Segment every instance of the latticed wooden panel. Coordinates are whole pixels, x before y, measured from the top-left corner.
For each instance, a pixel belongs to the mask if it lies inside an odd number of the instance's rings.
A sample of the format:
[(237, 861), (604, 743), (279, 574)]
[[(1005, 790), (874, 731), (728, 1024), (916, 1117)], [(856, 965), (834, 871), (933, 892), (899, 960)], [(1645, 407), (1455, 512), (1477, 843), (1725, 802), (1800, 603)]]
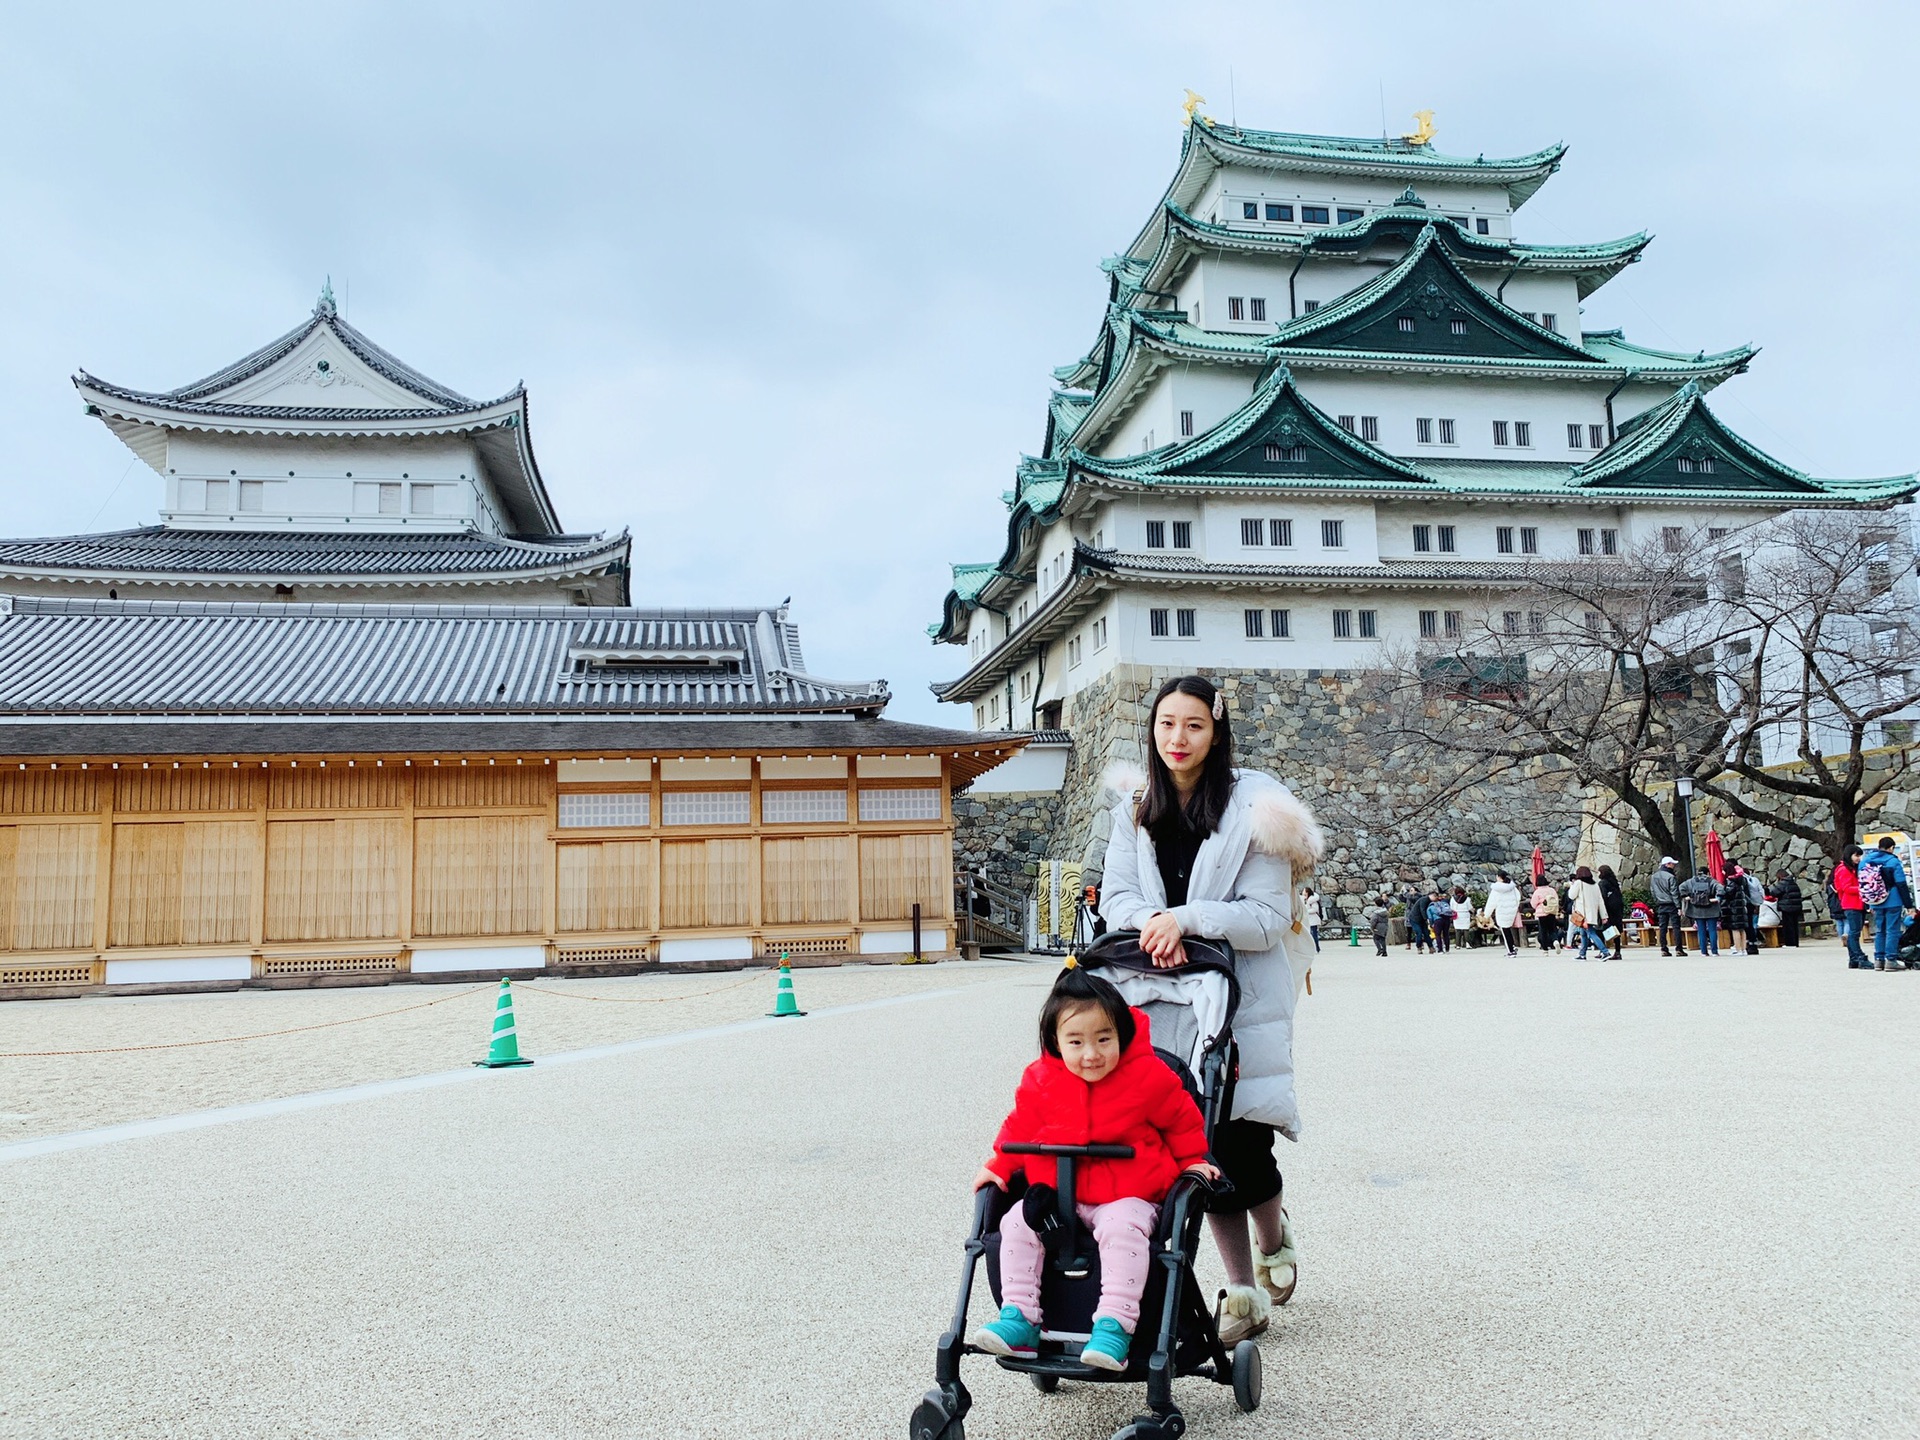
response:
[(86, 814), (99, 811), (102, 785), (101, 772), (65, 770), (0, 771), (0, 815)]
[(266, 958), (262, 963), (262, 973), (267, 977), (309, 974), (342, 973), (383, 973), (397, 970), (399, 962), (398, 954), (358, 955)]
[(422, 819), (416, 825), (414, 915), (414, 934), (454, 936), (533, 933), (541, 928), (546, 824), (542, 816), (503, 816), (480, 818)]
[(59, 986), (93, 984), (95, 979), (94, 966), (90, 960), (30, 963), (0, 962), (0, 986)]
[(943, 918), (949, 913), (952, 889), (950, 839), (943, 833), (860, 838), (861, 918), (868, 921), (910, 919), (913, 904), (921, 905), (923, 918)]
[(399, 768), (336, 765), (325, 767), (276, 769), (269, 772), (269, 808), (276, 810), (339, 810), (398, 809), (406, 806), (406, 786), (411, 782), (408, 772)]
[(777, 959), (784, 955), (792, 957), (808, 957), (847, 954), (851, 948), (851, 937), (847, 935), (832, 936), (776, 938), (770, 937), (763, 939), (757, 948), (757, 955), (761, 958)]
[(242, 811), (255, 808), (252, 787), (256, 773), (252, 769), (182, 767), (178, 770), (168, 768), (122, 769), (115, 776), (115, 809), (121, 813), (160, 813)]
[(763, 882), (762, 920), (767, 924), (803, 924), (847, 919), (851, 912), (852, 888), (854, 881), (852, 836), (764, 839), (762, 852)]
[(112, 885), (109, 913), (109, 944), (139, 947), (242, 942), (251, 938), (251, 923), (256, 905), (254, 826), (248, 822), (197, 821), (176, 823), (115, 825), (114, 832)]
[(417, 767), (415, 804), (421, 809), (470, 809), (544, 806), (553, 787), (550, 767), (515, 765)]
[(752, 895), (751, 870), (753, 839), (739, 839), (663, 842), (661, 870), (661, 925), (665, 929), (737, 926), (751, 923)]
[(643, 942), (623, 945), (555, 947), (555, 964), (561, 966), (590, 966), (612, 964), (645, 964), (651, 959), (649, 946)]
[(370, 939), (400, 936), (404, 895), (407, 829), (405, 820), (397, 817), (330, 820), (274, 821), (267, 826), (266, 912), (264, 933), (269, 940)]
[(608, 841), (558, 846), (556, 927), (563, 933), (652, 929), (655, 864), (653, 841)]
[(92, 949), (100, 827), (93, 823), (55, 824), (0, 826), (0, 948), (18, 951)]

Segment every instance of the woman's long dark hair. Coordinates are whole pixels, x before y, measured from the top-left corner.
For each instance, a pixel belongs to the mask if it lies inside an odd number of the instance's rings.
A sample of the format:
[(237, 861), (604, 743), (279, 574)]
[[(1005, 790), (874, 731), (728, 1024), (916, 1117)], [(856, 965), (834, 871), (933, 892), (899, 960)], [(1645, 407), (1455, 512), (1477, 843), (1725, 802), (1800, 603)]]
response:
[[(1216, 704), (1219, 692), (1210, 681), (1194, 674), (1170, 680), (1159, 689), (1149, 710), (1145, 748), (1148, 784), (1135, 813), (1137, 825), (1149, 830), (1180, 813), (1195, 833), (1204, 837), (1216, 831), (1229, 805), (1233, 787), (1232, 731), (1224, 703)], [(1176, 692), (1202, 701), (1214, 716), (1214, 737), (1195, 791), (1183, 809), (1171, 772), (1160, 756), (1154, 738), (1159, 705)]]

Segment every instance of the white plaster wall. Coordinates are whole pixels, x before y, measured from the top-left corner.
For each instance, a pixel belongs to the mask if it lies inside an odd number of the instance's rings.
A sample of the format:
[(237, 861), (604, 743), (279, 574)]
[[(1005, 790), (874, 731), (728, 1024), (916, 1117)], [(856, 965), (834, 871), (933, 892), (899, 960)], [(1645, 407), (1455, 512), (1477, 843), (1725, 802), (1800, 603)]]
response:
[[(1272, 200), (1321, 205), (1374, 210), (1396, 202), (1409, 183), (1407, 178), (1333, 176), (1228, 165), (1218, 171), (1194, 203), (1194, 213), (1216, 223), (1292, 234), (1323, 227), (1309, 226), (1296, 222), (1244, 222), (1239, 202)], [(1505, 186), (1458, 184), (1414, 178), (1412, 187), (1436, 214), (1488, 218), (1491, 234), (1510, 234), (1511, 210)]]
[(440, 949), (414, 949), (409, 963), (412, 973), (448, 973), (452, 972), (545, 969), (545, 952), (542, 946), (513, 946), (463, 947)]
[[(1377, 415), (1381, 421), (1379, 447), (1394, 455), (1438, 459), (1546, 460), (1575, 465), (1593, 457), (1594, 450), (1569, 448), (1566, 424), (1605, 424), (1604, 401), (1609, 385), (1593, 381), (1392, 376), (1301, 369), (1294, 374), (1301, 394), (1328, 414)], [(1422, 445), (1417, 441), (1417, 418), (1454, 418), (1457, 443)], [(1494, 445), (1492, 421), (1531, 422), (1531, 447)]]
[(975, 795), (1058, 791), (1063, 783), (1072, 748), (1065, 745), (1034, 746), (1030, 745), (1005, 762), (975, 779), (970, 786), (970, 793)]
[[(492, 534), (500, 531), (498, 498), (483, 473), (474, 446), (459, 437), (313, 437), (230, 435), (169, 431), (163, 509), (165, 519), (197, 527), (275, 528), (296, 524), (301, 528), (448, 529), (478, 528)], [(362, 515), (355, 511), (354, 483), (383, 482), (436, 484), (434, 515), (412, 515), (409, 495), (403, 491), (400, 515)], [(183, 499), (181, 481), (227, 480), (226, 504), (217, 511)], [(263, 508), (258, 512), (241, 512), (236, 481), (266, 481)]]

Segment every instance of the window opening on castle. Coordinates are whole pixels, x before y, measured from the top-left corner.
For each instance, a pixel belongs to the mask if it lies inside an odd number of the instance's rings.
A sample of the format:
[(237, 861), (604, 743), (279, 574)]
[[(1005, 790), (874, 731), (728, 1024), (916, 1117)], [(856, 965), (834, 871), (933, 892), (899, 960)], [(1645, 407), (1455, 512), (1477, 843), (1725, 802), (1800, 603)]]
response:
[(1309, 299), (1304, 301), (1302, 305), (1303, 313), (1310, 314), (1321, 308), (1321, 302), (1316, 299)]
[(1450, 330), (1453, 335), (1465, 335), (1467, 332), (1467, 322), (1463, 319), (1456, 318), (1450, 321)]
[(1230, 296), (1228, 302), (1229, 320), (1234, 321), (1241, 321), (1245, 319), (1245, 298), (1238, 296)]
[(1265, 610), (1260, 608), (1249, 608), (1244, 611), (1245, 634), (1247, 638), (1259, 639), (1265, 637)]
[(1174, 521), (1172, 525), (1172, 542), (1173, 548), (1192, 549), (1192, 521)]
[(1506, 635), (1513, 636), (1520, 635), (1522, 612), (1518, 611), (1504, 611), (1503, 616), (1503, 628)]
[(1269, 610), (1272, 639), (1291, 639), (1291, 613), (1289, 609), (1277, 608)]
[(1268, 203), (1265, 207), (1265, 218), (1269, 221), (1280, 221), (1291, 222), (1293, 218), (1293, 209), (1292, 205)]
[(1182, 437), (1190, 437), (1195, 433), (1194, 420), (1194, 412), (1190, 410), (1181, 410), (1179, 417), (1179, 432)]
[(1398, 316), (1397, 325), (1400, 332), (1410, 333), (1416, 329), (1413, 316)]
[(1476, 217), (1475, 222), (1475, 229), (1477, 234), (1484, 235), (1489, 234), (1489, 222), (1487, 218), (1483, 217)]
[(1601, 550), (1602, 555), (1614, 556), (1619, 554), (1619, 533), (1617, 529), (1604, 528), (1600, 530)]
[(1352, 434), (1357, 434), (1357, 423), (1356, 416), (1349, 414), (1336, 416), (1337, 422), (1341, 428)]
[(1349, 609), (1333, 609), (1332, 615), (1333, 638), (1340, 639), (1352, 638), (1352, 624), (1353, 612)]
[(1546, 632), (1546, 618), (1543, 612), (1531, 611), (1528, 614), (1528, 624), (1529, 634), (1534, 637), (1544, 636)]
[(1443, 623), (1445, 639), (1459, 639), (1463, 633), (1464, 611), (1449, 610), (1443, 613)]
[(1492, 424), (1493, 442), (1495, 446), (1508, 446), (1510, 442), (1509, 437), (1509, 422), (1502, 420), (1494, 420)]
[(1426, 553), (1432, 550), (1432, 526), (1425, 524), (1415, 524), (1412, 528), (1413, 548), (1416, 553)]
[(1419, 615), (1419, 634), (1422, 639), (1432, 639), (1437, 638), (1439, 625), (1439, 612), (1435, 610), (1420, 610)]
[(1558, 331), (1557, 312), (1542, 312), (1540, 322), (1545, 329)]
[(1360, 638), (1367, 639), (1373, 639), (1378, 637), (1377, 611), (1370, 609), (1363, 609), (1358, 612)]
[(1323, 520), (1321, 525), (1322, 543), (1323, 548), (1335, 549), (1344, 548), (1344, 520)]
[(1253, 220), (1259, 218), (1259, 208), (1256, 202), (1242, 202), (1242, 213), (1244, 219)]
[(1597, 450), (1605, 448), (1605, 427), (1598, 424), (1591, 424), (1589, 428), (1589, 448)]
[(1148, 613), (1149, 617), (1149, 635), (1155, 638), (1166, 638), (1169, 633), (1169, 612), (1167, 608), (1150, 608)]
[(1274, 519), (1269, 522), (1270, 544), (1275, 547), (1290, 548), (1293, 544), (1293, 523), (1291, 519)]
[(1344, 224), (1361, 219), (1364, 214), (1364, 210), (1353, 208), (1338, 208), (1337, 213), (1337, 222)]
[(1682, 526), (1664, 526), (1662, 530), (1662, 547), (1664, 552), (1670, 554), (1678, 554), (1683, 552), (1685, 547), (1685, 532)]
[(1302, 205), (1301, 210), (1302, 223), (1323, 225), (1329, 223), (1329, 211), (1327, 206), (1310, 206)]
[(1533, 555), (1539, 553), (1539, 532), (1537, 527), (1521, 527), (1520, 533), (1522, 554)]
[(1251, 547), (1264, 546), (1266, 537), (1266, 521), (1259, 519), (1244, 519), (1240, 521), (1241, 545)]
[(1166, 522), (1158, 520), (1148, 520), (1146, 524), (1146, 543), (1148, 548), (1166, 548)]
[(1197, 611), (1192, 608), (1179, 608), (1175, 613), (1177, 635), (1182, 638), (1194, 638), (1197, 633)]
[(1267, 303), (1265, 297), (1249, 297), (1250, 319), (1256, 322), (1264, 322), (1267, 318)]
[(1577, 533), (1577, 548), (1579, 555), (1590, 556), (1596, 554), (1596, 531), (1592, 528), (1578, 528)]
[(1499, 554), (1515, 554), (1515, 529), (1511, 526), (1497, 526), (1496, 531), (1496, 549)]
[(1438, 430), (1439, 444), (1456, 444), (1455, 427), (1455, 420), (1450, 418), (1440, 418), (1438, 422)]
[(1531, 423), (1524, 421), (1514, 422), (1514, 434), (1516, 447), (1531, 447)]
[(1362, 439), (1371, 442), (1377, 442), (1379, 438), (1379, 416), (1361, 416), (1360, 421), (1360, 434)]
[(1437, 526), (1439, 547), (1441, 553), (1454, 553), (1456, 549), (1457, 527), (1449, 524)]

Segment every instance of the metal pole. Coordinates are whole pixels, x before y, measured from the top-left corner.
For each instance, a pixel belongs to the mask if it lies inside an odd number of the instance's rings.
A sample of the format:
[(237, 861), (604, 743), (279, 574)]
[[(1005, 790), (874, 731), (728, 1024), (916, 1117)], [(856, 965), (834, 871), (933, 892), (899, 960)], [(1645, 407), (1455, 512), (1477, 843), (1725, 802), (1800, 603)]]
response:
[(911, 915), (912, 919), (912, 955), (915, 960), (924, 958), (922, 952), (922, 908), (920, 903), (916, 902), (912, 907)]

